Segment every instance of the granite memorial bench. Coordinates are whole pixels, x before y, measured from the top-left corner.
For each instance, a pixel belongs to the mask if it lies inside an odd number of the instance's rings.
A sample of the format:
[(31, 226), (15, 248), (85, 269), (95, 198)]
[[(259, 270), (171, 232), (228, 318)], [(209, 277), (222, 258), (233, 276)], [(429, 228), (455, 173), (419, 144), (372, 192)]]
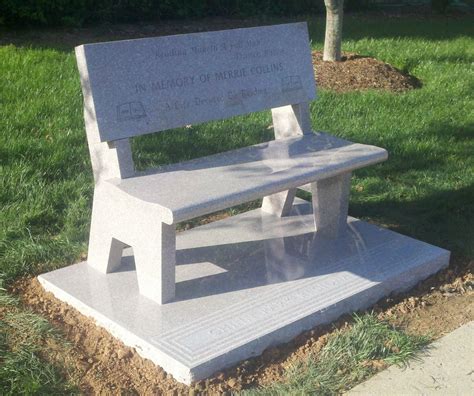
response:
[[(351, 171), (380, 162), (387, 158), (386, 150), (377, 147), (349, 142), (311, 129), (309, 102), (316, 97), (314, 75), (306, 23), (295, 23), (282, 25), (82, 45), (75, 48), (84, 98), (84, 116), (95, 182), (92, 216), (87, 263), (105, 275), (119, 268), (124, 247), (132, 246), (140, 293), (159, 304), (170, 302), (175, 297), (176, 223), (263, 197), (262, 211), (282, 217), (290, 212), (297, 188), (309, 185), (312, 192), (313, 214), (317, 232), (335, 239), (346, 227)], [(142, 172), (135, 172), (129, 140), (136, 136), (259, 111), (271, 108), (275, 140), (235, 150)]]
[[(367, 308), (391, 293), (406, 290), (450, 263), (448, 251), (347, 215), (351, 171), (387, 159), (385, 149), (354, 143), (311, 129), (309, 102), (315, 99), (315, 83), (306, 23), (283, 25), (84, 45), (76, 49), (85, 105), (84, 114), (95, 184), (88, 259), (41, 275), (37, 278), (46, 290), (90, 318), (143, 357), (154, 362), (179, 381), (189, 384), (257, 354), (272, 346), (289, 341), (303, 331), (337, 319), (340, 315)], [(137, 136), (261, 111), (271, 109), (275, 140), (141, 172), (135, 172), (129, 140)], [(263, 206), (176, 233), (176, 223), (263, 197)], [(312, 191), (312, 203), (294, 196), (298, 188)], [(238, 119), (240, 129), (258, 117), (251, 116)], [(225, 140), (228, 121), (218, 127)]]

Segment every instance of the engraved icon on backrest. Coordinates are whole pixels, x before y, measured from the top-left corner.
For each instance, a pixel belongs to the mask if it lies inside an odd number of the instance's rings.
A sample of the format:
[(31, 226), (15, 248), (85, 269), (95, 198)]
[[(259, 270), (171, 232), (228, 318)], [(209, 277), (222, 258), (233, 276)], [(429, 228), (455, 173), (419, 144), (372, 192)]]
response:
[(143, 104), (140, 102), (126, 102), (128, 103), (123, 103), (117, 106), (117, 117), (118, 121), (137, 120), (146, 117), (146, 113)]
[(282, 90), (283, 92), (299, 90), (303, 88), (300, 76), (288, 76), (282, 78), (281, 81)]

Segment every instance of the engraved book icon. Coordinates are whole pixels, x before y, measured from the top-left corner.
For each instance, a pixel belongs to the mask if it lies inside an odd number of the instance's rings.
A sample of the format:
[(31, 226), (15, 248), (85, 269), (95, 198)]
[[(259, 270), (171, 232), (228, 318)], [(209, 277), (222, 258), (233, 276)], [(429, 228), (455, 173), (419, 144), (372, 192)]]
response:
[(300, 76), (289, 76), (281, 78), (281, 82), (282, 90), (283, 92), (299, 90), (302, 89), (302, 84)]
[(128, 103), (123, 103), (117, 106), (117, 117), (118, 121), (138, 120), (147, 116), (143, 104), (140, 102), (126, 102)]

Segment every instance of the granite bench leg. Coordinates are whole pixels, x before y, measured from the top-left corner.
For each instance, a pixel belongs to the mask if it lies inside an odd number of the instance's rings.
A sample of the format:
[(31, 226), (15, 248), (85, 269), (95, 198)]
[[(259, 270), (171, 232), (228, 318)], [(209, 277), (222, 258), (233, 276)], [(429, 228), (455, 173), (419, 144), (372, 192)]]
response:
[(87, 263), (97, 270), (105, 274), (113, 272), (120, 266), (122, 257), (123, 250), (127, 245), (108, 234), (104, 234), (99, 237), (98, 238), (96, 233), (90, 233), (95, 237), (90, 238)]
[(164, 304), (174, 299), (175, 295), (175, 284), (176, 244), (175, 225), (169, 225), (158, 221), (155, 227), (147, 230), (133, 247), (139, 289), (141, 294), (160, 304)]
[(120, 267), (123, 249), (130, 245), (133, 249), (139, 290), (141, 294), (160, 304), (171, 301), (175, 296), (175, 249), (176, 243), (175, 226), (162, 223), (157, 215), (148, 211), (133, 210), (133, 202), (123, 202), (108, 195), (106, 191), (100, 188), (95, 191), (92, 215), (87, 263), (95, 269), (105, 274), (113, 272)]
[[(291, 137), (295, 137), (312, 134), (311, 122), (309, 104), (305, 102), (291, 105), (283, 106), (271, 109), (275, 138), (277, 140)], [(289, 189), (291, 190), (281, 192), (264, 197), (262, 204), (262, 211), (273, 214), (280, 217), (288, 216), (291, 211), (296, 192), (296, 189)], [(283, 158), (290, 158), (290, 153), (281, 153)]]
[(291, 211), (296, 192), (297, 189), (291, 189), (286, 191), (281, 192), (264, 197), (262, 204), (262, 211), (273, 214), (280, 217), (288, 216)]
[(109, 205), (109, 202), (103, 199), (101, 192), (96, 191), (94, 194), (94, 199), (92, 211), (91, 225), (89, 239), (87, 263), (95, 269), (105, 274), (115, 271), (120, 266), (123, 250), (127, 245), (116, 237), (118, 236), (113, 232), (112, 224), (113, 215), (118, 216), (117, 212), (113, 210), (113, 205)]
[(351, 176), (351, 171), (343, 174), (315, 182), (311, 184), (313, 209), (316, 229), (318, 233), (330, 237), (337, 237), (347, 229), (347, 221)]

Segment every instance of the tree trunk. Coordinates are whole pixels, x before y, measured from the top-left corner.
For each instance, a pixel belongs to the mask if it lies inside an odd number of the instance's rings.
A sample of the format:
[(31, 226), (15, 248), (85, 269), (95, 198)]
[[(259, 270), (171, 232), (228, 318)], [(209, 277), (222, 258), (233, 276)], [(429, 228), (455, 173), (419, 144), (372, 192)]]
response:
[(325, 0), (326, 12), (326, 26), (323, 61), (341, 61), (341, 45), (342, 37), (343, 15), (343, 4), (344, 0)]

